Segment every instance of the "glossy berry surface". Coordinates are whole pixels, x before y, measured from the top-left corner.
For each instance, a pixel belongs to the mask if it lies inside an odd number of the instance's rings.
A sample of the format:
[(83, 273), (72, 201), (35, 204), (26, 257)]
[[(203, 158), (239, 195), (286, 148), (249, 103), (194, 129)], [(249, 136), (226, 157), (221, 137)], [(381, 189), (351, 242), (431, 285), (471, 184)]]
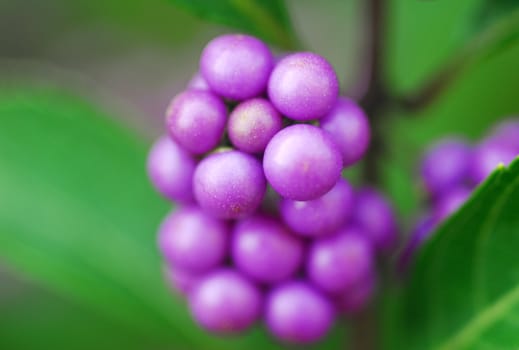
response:
[(195, 273), (201, 273), (206, 272), (220, 264), (223, 260), (227, 251), (228, 239), (230, 234), (228, 224), (210, 216), (196, 207), (184, 207), (174, 211), (166, 218), (161, 226), (159, 236), (159, 246), (168, 263), (182, 269)]
[(329, 234), (341, 228), (351, 216), (354, 204), (354, 191), (350, 184), (344, 179), (339, 179), (335, 186), (325, 194), (317, 199), (306, 201), (299, 201), (287, 199), (281, 200), (280, 209), (283, 220), (293, 231), (304, 236), (320, 236)]
[(238, 149), (250, 153), (260, 153), (264, 151), (268, 143), (271, 139), (282, 127), (282, 120), (281, 116), (269, 101), (262, 98), (255, 98), (243, 102), (236, 107), (229, 116), (228, 127), (228, 132), (231, 143)]
[(273, 65), (274, 59), (268, 47), (260, 40), (251, 36), (240, 34), (229, 34), (220, 36), (210, 41), (203, 50), (200, 61), (200, 70), (203, 77), (214, 92), (226, 98), (233, 100), (243, 100), (258, 96), (266, 90), (267, 84)]
[(215, 272), (200, 280), (196, 286), (191, 292), (189, 298), (189, 304), (191, 312), (194, 318), (198, 323), (209, 331), (221, 333), (235, 333), (243, 331), (251, 326), (260, 317), (262, 304), (262, 296), (258, 289), (247, 279), (237, 272), (229, 269), (224, 269)]
[(147, 170), (152, 183), (157, 190), (164, 196), (172, 201), (177, 201), (183, 203), (192, 203), (194, 200), (192, 185), (193, 176), (196, 165), (195, 159), (186, 151), (167, 136), (163, 136), (156, 141), (151, 150), (148, 157)]
[(353, 227), (338, 230), (333, 236), (316, 240), (311, 244), (307, 264), (307, 270), (310, 280), (319, 288), (326, 292), (333, 294), (338, 294), (346, 291), (362, 281), (369, 278), (373, 278), (374, 270), (374, 253), (370, 242), (360, 229)]
[(371, 137), (371, 132), (368, 119), (363, 110), (353, 101), (344, 97), (340, 97), (330, 112), (325, 117), (320, 120), (320, 124), (321, 128), (329, 133), (336, 144), (337, 144), (342, 156), (344, 166), (349, 166), (355, 163), (361, 159), (367, 151)]
[(280, 282), (287, 279), (295, 274), (295, 273), (302, 264), (303, 256), (303, 243), (278, 221), (272, 218), (257, 215), (245, 219), (237, 223), (234, 230), (232, 245), (232, 257), (235, 264), (243, 273), (259, 282), (271, 284)]
[(270, 99), (277, 109), (284, 115), (294, 120), (303, 121), (322, 118), (331, 110), (337, 100), (339, 89), (339, 84), (335, 71), (329, 62), (322, 57), (314, 53), (308, 52), (302, 52), (287, 55), (278, 62), (273, 70), (268, 83), (268, 94)]
[(271, 332), (283, 341), (293, 343), (310, 343), (318, 341), (326, 335), (334, 322), (334, 309), (331, 303), (324, 295), (307, 283), (300, 281), (291, 281), (274, 288), (267, 299), (265, 315), (267, 326)]
[(201, 161), (195, 171), (193, 183), (195, 196), (199, 205), (210, 214), (222, 218), (239, 218), (250, 214), (258, 208), (263, 198), (266, 188), (266, 183), (261, 164), (256, 158), (243, 152), (230, 150), (218, 152), (210, 155)]
[(315, 126), (302, 124), (287, 127), (276, 134), (268, 144), (263, 159), (263, 166), (266, 177), (271, 186), (283, 197), (290, 199), (303, 201), (315, 199), (327, 193), (337, 182), (341, 174), (342, 166), (342, 159), (337, 147), (330, 136)]
[(197, 90), (187, 90), (175, 97), (172, 101), (166, 113), (166, 123), (169, 133), (178, 144), (189, 152), (195, 154), (202, 154), (211, 150), (217, 146), (223, 134), (227, 119), (226, 105), (216, 96), (210, 92)]

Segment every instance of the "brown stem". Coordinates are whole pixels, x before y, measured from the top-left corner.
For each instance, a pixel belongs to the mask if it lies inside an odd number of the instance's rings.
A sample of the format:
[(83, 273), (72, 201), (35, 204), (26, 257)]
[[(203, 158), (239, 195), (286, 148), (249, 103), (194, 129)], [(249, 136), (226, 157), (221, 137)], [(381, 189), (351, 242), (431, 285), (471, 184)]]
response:
[(516, 40), (516, 33), (519, 32), (519, 10), (517, 10), (500, 20), (489, 26), (476, 35), (463, 47), (448, 60), (440, 70), (421, 87), (407, 96), (401, 97), (392, 97), (392, 105), (402, 108), (409, 111), (416, 111), (427, 107), (435, 102), (459, 77), (463, 71), (470, 63), (479, 58), (486, 57), (492, 52), (497, 52)]
[(381, 129), (380, 120), (386, 107), (390, 101), (388, 92), (384, 81), (383, 72), (384, 47), (385, 9), (385, 4), (384, 0), (369, 0), (367, 3), (368, 7), (367, 11), (369, 27), (368, 29), (369, 35), (368, 62), (369, 60), (367, 92), (360, 102), (367, 114), (372, 128), (372, 141), (368, 152), (365, 158), (364, 169), (364, 178), (367, 183), (376, 184), (379, 182), (379, 161), (383, 153), (384, 145)]
[[(384, 33), (386, 27), (385, 18), (386, 2), (382, 0), (368, 0), (367, 5), (367, 20), (369, 37), (368, 55), (368, 80), (366, 93), (360, 102), (368, 116), (372, 130), (371, 145), (365, 158), (363, 180), (375, 186), (380, 182), (380, 162), (383, 155), (384, 142), (381, 122), (385, 111), (391, 102), (390, 95), (386, 87), (383, 74), (383, 61), (385, 56)], [(352, 324), (352, 331), (351, 348), (355, 350), (370, 350), (377, 349), (377, 323), (374, 308), (369, 308), (354, 317)]]

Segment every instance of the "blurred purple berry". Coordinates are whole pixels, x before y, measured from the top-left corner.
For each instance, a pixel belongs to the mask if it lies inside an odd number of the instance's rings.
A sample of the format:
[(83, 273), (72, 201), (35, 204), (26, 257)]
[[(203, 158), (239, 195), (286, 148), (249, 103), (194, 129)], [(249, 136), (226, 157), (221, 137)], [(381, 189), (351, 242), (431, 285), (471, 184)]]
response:
[(211, 217), (201, 210), (195, 207), (185, 207), (176, 210), (167, 216), (160, 228), (159, 237), (159, 247), (168, 263), (184, 270), (194, 273), (204, 273), (217, 266), (222, 262), (226, 255), (230, 233), (229, 228), (226, 223), (217, 219)]
[(337, 101), (333, 108), (325, 117), (320, 120), (320, 127), (330, 133), (333, 139), (338, 146), (342, 156), (344, 166), (349, 166), (361, 159), (367, 150), (370, 142), (371, 133), (368, 119), (363, 110), (353, 101), (346, 98), (340, 97)]
[(421, 175), (426, 188), (429, 194), (436, 196), (440, 195), (445, 192), (454, 187), (462, 184), (468, 176), (471, 162), (471, 149), (467, 143), (461, 139), (449, 138), (436, 143), (426, 154), (422, 163), (421, 170)]
[(195, 320), (204, 328), (212, 332), (228, 334), (241, 332), (250, 327), (260, 317), (262, 304), (262, 297), (258, 289), (247, 279), (237, 272), (228, 269), (215, 272), (203, 278), (199, 282), (189, 295), (189, 303), (191, 312)]
[(248, 154), (238, 151), (223, 151), (210, 155), (201, 161), (195, 171), (193, 184), (195, 196), (200, 206), (214, 216), (222, 218), (239, 218), (250, 214), (258, 208), (264, 196), (266, 188), (266, 182), (260, 161)]
[(289, 118), (300, 121), (304, 121), (323, 118), (333, 107), (337, 99), (339, 90), (339, 83), (335, 72), (331, 64), (324, 58), (314, 53), (308, 52), (301, 52), (288, 55), (279, 61), (272, 72), (268, 84), (268, 94), (270, 99), (274, 105), (281, 113)]
[(458, 187), (446, 193), (441, 197), (438, 200), (435, 204), (434, 209), (434, 218), (437, 222), (441, 222), (458, 210), (466, 201), (469, 198), (472, 191), (465, 187)]
[(366, 307), (372, 298), (375, 292), (376, 288), (376, 277), (373, 273), (364, 279), (358, 282), (356, 285), (352, 286), (338, 296), (337, 304), (340, 311), (347, 314), (352, 314), (357, 313)]
[(219, 98), (210, 92), (197, 90), (188, 90), (181, 93), (174, 98), (167, 110), (166, 119), (167, 128), (170, 134), (177, 143), (188, 151), (194, 154), (202, 154), (211, 150), (216, 147), (222, 137), (226, 123), (226, 106)]
[(341, 175), (342, 165), (342, 159), (336, 145), (328, 134), (314, 126), (303, 124), (287, 127), (276, 134), (268, 144), (263, 159), (263, 165), (266, 177), (273, 188), (282, 196), (289, 199), (305, 201), (315, 199), (330, 191), (337, 182)]
[(232, 258), (237, 267), (244, 273), (259, 282), (271, 284), (280, 282), (294, 275), (301, 265), (303, 257), (303, 243), (289, 231), (278, 221), (272, 218), (261, 216), (252, 216), (241, 221), (235, 226), (232, 244)]
[(167, 136), (163, 136), (156, 141), (151, 150), (148, 157), (147, 170), (152, 183), (157, 190), (164, 196), (172, 201), (178, 201), (184, 203), (192, 203), (194, 200), (192, 184), (193, 176), (196, 164), (194, 158)]
[(205, 80), (199, 72), (197, 72), (191, 79), (188, 84), (188, 89), (194, 90), (209, 91), (210, 91), (210, 87), (209, 86)]
[(497, 168), (499, 164), (507, 165), (513, 161), (519, 154), (518, 152), (508, 146), (507, 143), (502, 143), (498, 140), (490, 140), (485, 142), (485, 141), (476, 147), (473, 157), (470, 174), (472, 181), (477, 184), (483, 181)]
[(364, 233), (359, 228), (353, 227), (350, 227), (340, 230), (332, 236), (315, 240), (311, 245), (307, 265), (307, 272), (310, 279), (315, 285), (322, 290), (331, 294), (338, 294), (344, 292), (374, 274), (374, 253), (371, 243)]
[(327, 333), (331, 327), (334, 321), (334, 308), (328, 299), (318, 291), (305, 282), (298, 281), (282, 284), (274, 288), (268, 297), (266, 307), (266, 320), (267, 326), (272, 333), (281, 340), (286, 342), (303, 344), (315, 342), (323, 338)]
[(359, 226), (371, 240), (377, 249), (381, 251), (389, 251), (396, 247), (397, 241), (397, 225), (395, 219), (395, 215), (390, 204), (384, 196), (372, 188), (365, 188), (357, 193), (355, 207), (353, 215), (353, 222)]
[(335, 186), (328, 192), (322, 196), (316, 199), (307, 201), (298, 201), (287, 199), (282, 199), (280, 207), (281, 214), (285, 223), (296, 233), (306, 236), (319, 236), (331, 233), (339, 229), (351, 216), (354, 204), (354, 190), (345, 179), (339, 179)]
[(494, 140), (512, 150), (517, 154), (519, 154), (519, 120), (515, 119), (510, 119), (502, 122), (495, 127), (490, 137), (489, 136), (489, 140)]
[(280, 115), (268, 100), (261, 98), (256, 98), (242, 102), (236, 107), (230, 115), (228, 123), (228, 132), (231, 143), (240, 150), (250, 153), (260, 153), (264, 151), (269, 141), (282, 127), (282, 120)]
[(203, 275), (193, 273), (168, 264), (165, 268), (165, 273), (168, 284), (176, 291), (182, 295), (187, 296), (196, 285), (200, 279)]
[(256, 38), (251, 36), (240, 34), (226, 34), (218, 37), (210, 41), (203, 50), (200, 61), (200, 69), (203, 76), (213, 91), (226, 98), (234, 100), (244, 100), (260, 95), (266, 90), (268, 79), (274, 64), (274, 59), (269, 49), (263, 42)]

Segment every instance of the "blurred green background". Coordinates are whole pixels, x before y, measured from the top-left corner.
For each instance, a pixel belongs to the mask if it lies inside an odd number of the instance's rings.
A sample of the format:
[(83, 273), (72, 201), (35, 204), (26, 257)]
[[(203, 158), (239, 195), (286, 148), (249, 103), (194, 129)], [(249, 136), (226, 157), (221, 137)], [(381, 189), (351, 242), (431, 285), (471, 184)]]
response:
[[(191, 322), (181, 301), (175, 300), (162, 282), (159, 258), (155, 248), (155, 229), (169, 207), (149, 186), (144, 171), (145, 153), (153, 139), (162, 132), (164, 110), (172, 96), (179, 92), (197, 68), (197, 59), (205, 43), (216, 35), (233, 29), (196, 18), (167, 0), (88, 1), (42, 0), (0, 1), (0, 349), (82, 349), (117, 347), (141, 349), (204, 348), (264, 348), (273, 342), (260, 329), (232, 341), (205, 335)], [(495, 121), (519, 113), (519, 40), (509, 40), (503, 45), (475, 50), (461, 74), (433, 106), (418, 112), (392, 111), (383, 122), (388, 146), (382, 179), (386, 190), (396, 204), (404, 227), (416, 212), (420, 194), (414, 180), (415, 162), (428, 144), (437, 138), (458, 133), (476, 141)], [(395, 94), (405, 94), (420, 86), (472, 39), (484, 5), (482, 0), (434, 1), (391, 0), (386, 8), (385, 64), (387, 83)], [(345, 93), (357, 98), (363, 90), (354, 85), (363, 77), (367, 37), (365, 1), (334, 1), (288, 0), (286, 4), (295, 28), (306, 49), (318, 52), (333, 62)], [(342, 324), (324, 347), (339, 348), (346, 333)]]

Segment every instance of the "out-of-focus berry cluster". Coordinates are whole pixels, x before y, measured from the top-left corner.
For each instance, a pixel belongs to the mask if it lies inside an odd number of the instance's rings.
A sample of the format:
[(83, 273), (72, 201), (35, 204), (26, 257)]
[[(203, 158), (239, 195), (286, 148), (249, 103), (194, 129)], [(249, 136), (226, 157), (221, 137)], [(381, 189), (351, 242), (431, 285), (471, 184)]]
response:
[(159, 243), (170, 283), (186, 297), (193, 317), (203, 327), (212, 332), (233, 333), (245, 330), (257, 321), (263, 320), (273, 335), (284, 341), (302, 343), (314, 342), (325, 335), (339, 314), (359, 312), (369, 301), (376, 287), (375, 253), (390, 251), (396, 244), (396, 225), (391, 206), (381, 194), (370, 188), (355, 189), (341, 176), (342, 170), (360, 160), (368, 148), (370, 133), (368, 121), (363, 111), (355, 102), (339, 96), (339, 83), (333, 68), (322, 56), (309, 52), (291, 53), (277, 60), (262, 41), (246, 35), (224, 35), (211, 40), (202, 52), (199, 70), (185, 91), (174, 97), (166, 113), (167, 135), (157, 140), (150, 153), (148, 163), (149, 176), (157, 190), (179, 205), (164, 220), (159, 233)]
[(519, 155), (519, 120), (510, 119), (500, 123), (478, 144), (471, 144), (465, 139), (452, 137), (444, 139), (434, 144), (424, 156), (420, 171), (420, 179), (426, 194), (426, 213), (419, 219), (401, 256), (401, 267), (405, 269), (417, 248), (427, 239), (437, 226), (461, 207), (470, 196), (475, 187), (494, 171), (499, 164), (508, 165)]

